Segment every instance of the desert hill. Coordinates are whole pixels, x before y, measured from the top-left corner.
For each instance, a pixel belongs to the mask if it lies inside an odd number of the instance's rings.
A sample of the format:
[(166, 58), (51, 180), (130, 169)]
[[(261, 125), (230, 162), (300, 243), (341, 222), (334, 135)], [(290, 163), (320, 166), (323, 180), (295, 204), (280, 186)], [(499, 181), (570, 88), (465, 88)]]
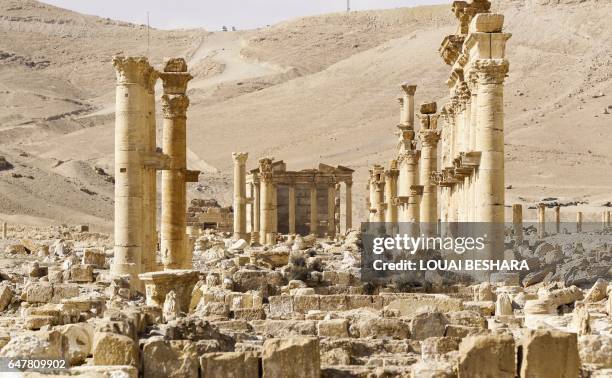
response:
[[(112, 222), (112, 182), (104, 173), (113, 173), (114, 72), (109, 60), (114, 54), (147, 55), (154, 64), (161, 64), (164, 56), (186, 56), (194, 76), (189, 93), (192, 103), (188, 115), (190, 168), (205, 171), (193, 196), (214, 196), (228, 205), (231, 198), (231, 151), (249, 151), (249, 167), (254, 167), (258, 158), (267, 154), (286, 161), (290, 170), (311, 167), (321, 162), (355, 168), (354, 204), (356, 221), (366, 216), (363, 202), (368, 167), (375, 163), (385, 163), (393, 157), (396, 141), (394, 133), (399, 114), (396, 99), (401, 81), (417, 83), (417, 102), (436, 100), (442, 105), (447, 94), (445, 83), (449, 69), (436, 52), (443, 37), (454, 31), (456, 23), (448, 5), (333, 14), (292, 20), (259, 30), (212, 33), (202, 29), (167, 31), (151, 29), (148, 50), (146, 27), (76, 13), (30, 0), (0, 0), (0, 152), (15, 168), (0, 172), (0, 217), (18, 223), (89, 223), (107, 230)], [(506, 31), (514, 34), (507, 45), (511, 68), (506, 88), (506, 134), (508, 202), (534, 203), (545, 197), (556, 197), (565, 202), (582, 201), (581, 209), (593, 212), (593, 220), (603, 204), (612, 200), (612, 115), (603, 113), (612, 103), (612, 27), (607, 20), (612, 12), (612, 3), (599, 1), (553, 4), (542, 1), (492, 1), (506, 15)]]

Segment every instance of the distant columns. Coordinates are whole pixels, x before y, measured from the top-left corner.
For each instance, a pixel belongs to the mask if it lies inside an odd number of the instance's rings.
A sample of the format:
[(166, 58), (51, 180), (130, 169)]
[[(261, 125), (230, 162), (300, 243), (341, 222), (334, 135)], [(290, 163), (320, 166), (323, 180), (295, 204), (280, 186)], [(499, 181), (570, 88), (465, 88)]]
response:
[(316, 182), (313, 182), (310, 188), (310, 233), (318, 236), (318, 208), (317, 193), (317, 189)]
[(514, 204), (512, 207), (512, 216), (514, 235), (515, 242), (518, 246), (523, 243), (523, 223), (522, 204)]
[(296, 234), (296, 193), (294, 184), (288, 187), (288, 193), (289, 197), (288, 204), (289, 231), (289, 234)]
[(576, 217), (576, 225), (577, 233), (581, 233), (582, 232), (582, 228), (583, 216), (582, 212), (577, 212)]
[(272, 169), (272, 159), (268, 158), (263, 158), (259, 160), (260, 178), (260, 241), (261, 245), (272, 244), (274, 223), (273, 222), (274, 210), (273, 199), (274, 201), (273, 193), (274, 187)]
[(538, 237), (543, 239), (546, 235), (545, 222), (545, 215), (546, 205), (541, 203), (537, 205), (538, 215), (538, 224), (539, 222), (538, 231)]
[(251, 238), (252, 242), (259, 242), (261, 214), (260, 212), (261, 206), (260, 183), (255, 183), (253, 186), (253, 218), (252, 222), (253, 226)]
[(347, 231), (353, 228), (352, 221), (352, 182), (346, 182), (345, 185), (346, 192), (345, 193), (345, 213), (346, 231)]
[(232, 156), (234, 164), (234, 199), (233, 203), (234, 211), (234, 239), (240, 239), (247, 240), (246, 223), (246, 162), (248, 158), (248, 153), (233, 153)]
[(162, 146), (164, 153), (171, 158), (170, 169), (162, 172), (162, 204), (161, 227), (161, 243), (162, 261), (165, 269), (192, 269), (192, 251), (188, 248), (186, 234), (186, 185), (188, 173), (186, 165), (186, 112), (190, 102), (186, 94), (188, 82), (193, 78), (187, 71), (187, 65), (184, 59), (177, 58), (166, 61), (165, 71), (159, 74), (163, 82), (164, 92), (162, 99), (162, 108), (164, 116)]

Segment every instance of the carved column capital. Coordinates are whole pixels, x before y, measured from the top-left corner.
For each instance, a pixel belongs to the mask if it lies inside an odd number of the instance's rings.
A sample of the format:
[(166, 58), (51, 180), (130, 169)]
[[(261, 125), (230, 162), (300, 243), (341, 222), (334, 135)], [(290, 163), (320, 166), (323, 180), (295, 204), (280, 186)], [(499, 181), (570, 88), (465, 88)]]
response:
[(415, 85), (410, 84), (406, 82), (407, 83), (402, 83), (401, 86), (402, 89), (407, 96), (414, 96), (417, 88), (417, 86)]
[(420, 140), (424, 147), (437, 147), (437, 145), (440, 139), (441, 135), (441, 134), (440, 130), (430, 129), (423, 129), (419, 131)]
[(172, 95), (164, 94), (161, 99), (162, 101), (162, 111), (164, 118), (168, 119), (181, 118), (186, 117), (186, 112), (190, 102), (187, 96), (183, 95)]
[(248, 153), (242, 152), (236, 152), (232, 153), (233, 162), (239, 165), (245, 165), (248, 158)]
[(149, 66), (145, 71), (144, 76), (144, 84), (145, 88), (149, 94), (155, 94), (155, 85), (157, 81), (159, 78), (159, 74), (153, 67)]
[(268, 183), (272, 183), (273, 181), (272, 170), (272, 159), (270, 158), (263, 158), (259, 160), (259, 164), (260, 180), (262, 182)]
[(480, 59), (473, 62), (473, 67), (477, 74), (478, 82), (480, 84), (502, 84), (509, 70), (509, 62), (505, 59)]
[(116, 56), (112, 58), (112, 63), (116, 71), (117, 81), (118, 84), (134, 84), (145, 85), (145, 75), (151, 67), (149, 64), (147, 59), (143, 57), (128, 57)]

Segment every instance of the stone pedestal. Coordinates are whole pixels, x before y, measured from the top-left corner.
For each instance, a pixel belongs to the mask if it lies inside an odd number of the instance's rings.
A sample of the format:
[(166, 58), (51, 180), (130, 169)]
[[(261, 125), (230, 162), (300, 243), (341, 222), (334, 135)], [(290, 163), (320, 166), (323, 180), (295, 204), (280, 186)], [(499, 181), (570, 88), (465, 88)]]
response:
[(232, 156), (234, 164), (234, 199), (233, 203), (234, 217), (234, 238), (239, 239), (248, 240), (246, 229), (246, 205), (247, 201), (246, 196), (246, 162), (248, 158), (248, 153), (233, 153)]
[(190, 102), (186, 94), (187, 84), (193, 78), (187, 71), (187, 65), (183, 59), (172, 59), (167, 61), (164, 71), (160, 75), (163, 82), (164, 93), (162, 97), (163, 123), (163, 133), (162, 146), (164, 153), (170, 157), (170, 169), (162, 172), (162, 201), (161, 224), (161, 246), (162, 262), (165, 269), (184, 269), (192, 267), (192, 251), (187, 249), (186, 230), (186, 185), (188, 172), (186, 165), (186, 112)]
[(146, 305), (162, 308), (164, 304), (167, 294), (171, 291), (175, 292), (178, 304), (182, 312), (188, 313), (193, 289), (199, 279), (199, 275), (197, 271), (189, 270), (164, 270), (166, 271), (144, 273), (139, 275), (140, 280), (144, 283), (146, 296)]

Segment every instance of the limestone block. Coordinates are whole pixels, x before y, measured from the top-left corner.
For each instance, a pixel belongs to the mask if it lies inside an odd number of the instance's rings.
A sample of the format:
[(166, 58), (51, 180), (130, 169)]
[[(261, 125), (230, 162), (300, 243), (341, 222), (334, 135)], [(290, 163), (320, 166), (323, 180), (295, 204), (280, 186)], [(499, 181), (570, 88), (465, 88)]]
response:
[(284, 295), (282, 296), (272, 296), (268, 298), (269, 304), (269, 313), (271, 317), (276, 318), (290, 317), (293, 313), (293, 296)]
[(435, 102), (431, 102), (429, 103), (425, 103), (421, 104), (420, 109), (420, 113), (425, 114), (435, 114), (437, 111), (437, 103)]
[(25, 293), (25, 301), (32, 303), (47, 303), (51, 301), (53, 296), (53, 286), (48, 283), (41, 282), (41, 283), (28, 283), (24, 289)]
[(476, 312), (484, 316), (491, 316), (494, 314), (496, 302), (492, 301), (477, 301), (479, 302), (471, 301), (467, 301), (463, 303), (464, 309)]
[(138, 366), (138, 349), (133, 339), (127, 336), (114, 333), (102, 332), (94, 334), (93, 355), (93, 365), (127, 365)]
[(244, 320), (248, 321), (253, 320), (262, 320), (266, 318), (265, 312), (263, 308), (240, 308), (234, 310), (234, 318), (240, 320)]
[(515, 378), (516, 372), (514, 346), (514, 341), (512, 335), (483, 335), (479, 336), (469, 336), (462, 340), (459, 349), (458, 378), (485, 377)]
[(413, 365), (411, 371), (410, 378), (456, 378), (452, 363), (444, 361), (429, 360), (427, 361), (421, 361)]
[(13, 295), (13, 294), (12, 290), (7, 284), (0, 285), (0, 312), (4, 311), (12, 301)]
[(321, 374), (320, 365), (320, 360), (319, 341), (317, 338), (305, 337), (289, 337), (281, 339), (269, 339), (264, 342), (262, 354), (263, 372), (263, 378), (274, 378), (278, 377), (289, 378), (320, 378)]
[(31, 315), (26, 318), (24, 327), (29, 330), (38, 330), (45, 326), (49, 326), (56, 325), (56, 319), (54, 316), (44, 315)]
[(368, 307), (373, 308), (374, 306), (373, 300), (372, 296), (368, 295), (347, 295), (347, 309), (356, 309)]
[(577, 341), (577, 335), (553, 330), (530, 330), (526, 332), (520, 342), (519, 351), (522, 358), (519, 362), (520, 366), (520, 377), (544, 377), (575, 378), (579, 377), (580, 362)]
[(349, 323), (347, 319), (332, 319), (330, 320), (323, 320), (318, 323), (318, 335), (321, 337), (325, 337), (344, 338), (349, 337), (348, 329)]
[(104, 252), (91, 249), (85, 249), (83, 255), (82, 264), (94, 266), (96, 268), (101, 269), (105, 267), (106, 263), (106, 257)]
[(23, 334), (12, 337), (8, 343), (0, 350), (0, 357), (14, 357), (35, 356), (42, 359), (56, 359), (63, 358), (65, 350), (65, 340), (62, 335), (57, 332), (54, 331), (50, 332), (40, 332)]
[(142, 348), (142, 358), (143, 374), (145, 377), (158, 378), (199, 378), (199, 370), (198, 351), (195, 342), (187, 340), (164, 340), (160, 338), (154, 338), (144, 342)]
[(416, 313), (422, 308), (433, 309), (441, 312), (458, 311), (463, 310), (463, 302), (457, 298), (452, 298), (442, 295), (411, 295), (398, 299), (392, 300), (386, 307), (386, 309), (398, 311), (400, 316), (409, 316)]
[(424, 340), (430, 337), (439, 337), (444, 336), (446, 326), (449, 322), (447, 317), (441, 312), (421, 312), (414, 315), (411, 321), (410, 330), (412, 339), (419, 340)]
[(93, 273), (93, 265), (88, 265), (79, 264), (73, 265), (70, 269), (70, 282), (94, 282)]
[(84, 365), (70, 368), (70, 373), (75, 373), (71, 375), (87, 377), (106, 378), (138, 378), (138, 369), (133, 366), (100, 366)]
[(256, 333), (268, 337), (277, 338), (281, 337), (302, 335), (307, 336), (317, 336), (316, 322), (308, 320), (260, 320), (250, 322), (251, 325)]
[(474, 301), (494, 301), (496, 298), (496, 296), (492, 285), (487, 282), (482, 283), (474, 287)]
[(293, 308), (295, 312), (303, 313), (307, 313), (308, 311), (315, 310), (320, 310), (320, 295), (296, 295), (293, 299)]
[(73, 298), (79, 296), (79, 289), (78, 285), (74, 284), (53, 284), (53, 296), (51, 299), (51, 303), (61, 303), (62, 300), (67, 299)]
[(550, 300), (546, 299), (542, 300), (541, 298), (536, 300), (528, 300), (525, 302), (524, 309), (524, 314), (556, 314), (556, 309), (554, 305)]
[(579, 351), (580, 359), (583, 364), (590, 364), (595, 366), (599, 369), (608, 368), (612, 368), (612, 336), (603, 334), (599, 335), (590, 335), (580, 336), (578, 341), (579, 345)]
[(608, 282), (605, 280), (600, 278), (596, 282), (587, 293), (584, 300), (591, 303), (598, 302), (606, 298), (607, 296), (607, 292)]
[(487, 322), (485, 317), (481, 313), (474, 311), (466, 310), (458, 311), (450, 312), (446, 314), (449, 324), (460, 325), (479, 328), (487, 328)]
[(320, 297), (320, 311), (343, 311), (348, 310), (347, 303), (347, 296), (343, 295), (324, 295)]
[(406, 339), (410, 337), (410, 329), (409, 324), (399, 319), (391, 318), (370, 318), (368, 319), (362, 319), (357, 321), (354, 325), (358, 335), (361, 338), (383, 339), (387, 338), (398, 339)]
[(490, 283), (497, 283), (501, 284), (505, 286), (520, 286), (520, 277), (518, 273), (508, 273), (499, 272), (490, 274)]
[(93, 337), (94, 331), (92, 325), (85, 323), (81, 323), (77, 324), (71, 324), (63, 326), (59, 329), (60, 333), (67, 339), (68, 345), (66, 356), (71, 366), (72, 366), (84, 363), (86, 358), (91, 355), (93, 344)]
[(259, 374), (259, 362), (257, 356), (252, 352), (228, 352), (226, 353), (207, 353), (200, 357), (200, 364), (203, 378), (223, 377), (232, 378), (246, 378), (257, 377)]
[(469, 27), (469, 32), (472, 33), (480, 32), (485, 33), (497, 33), (501, 32), (503, 27), (504, 21), (504, 14), (486, 13), (480, 13), (475, 16), (472, 20)]

